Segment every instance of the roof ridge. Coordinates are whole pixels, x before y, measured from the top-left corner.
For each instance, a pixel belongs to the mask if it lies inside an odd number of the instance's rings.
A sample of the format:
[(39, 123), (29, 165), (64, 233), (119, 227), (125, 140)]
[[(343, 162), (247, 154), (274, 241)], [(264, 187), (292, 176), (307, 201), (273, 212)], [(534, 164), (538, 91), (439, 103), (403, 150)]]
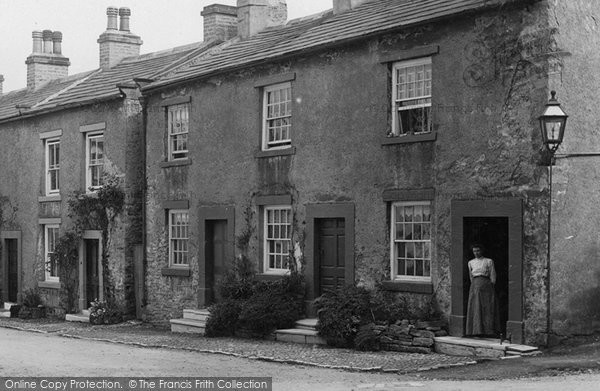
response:
[(126, 57), (120, 62), (115, 67), (121, 64), (128, 63), (133, 63), (138, 61), (142, 61), (155, 58), (162, 57), (174, 54), (188, 50), (192, 50), (197, 47), (199, 48), (203, 46), (204, 41), (199, 41), (197, 42), (191, 43), (174, 47), (153, 52), (146, 53), (135, 56)]
[(214, 48), (216, 51), (218, 47), (224, 43), (217, 41), (212, 41), (207, 42), (201, 41), (203, 43), (199, 47), (191, 51), (192, 52), (175, 61), (166, 65), (162, 68), (152, 74), (149, 78), (151, 79), (160, 77), (166, 74), (170, 71), (180, 66), (182, 66), (187, 62), (195, 58), (212, 53)]

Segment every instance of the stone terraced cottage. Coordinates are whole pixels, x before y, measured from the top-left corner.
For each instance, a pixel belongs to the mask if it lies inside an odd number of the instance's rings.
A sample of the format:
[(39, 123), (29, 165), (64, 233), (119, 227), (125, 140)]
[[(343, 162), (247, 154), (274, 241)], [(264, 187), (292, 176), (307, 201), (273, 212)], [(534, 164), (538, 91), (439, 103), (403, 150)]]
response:
[[(194, 44), (158, 53), (139, 55), (142, 39), (129, 31), (130, 9), (109, 7), (107, 11), (107, 30), (99, 36), (99, 69), (68, 76), (70, 61), (62, 53), (62, 34), (57, 31), (33, 31), (33, 52), (27, 59), (27, 87), (0, 95), (0, 205), (1, 271), (3, 278), (1, 286), (3, 302), (20, 303), (26, 290), (38, 288), (50, 312), (61, 314), (86, 310), (94, 299), (105, 300), (111, 295), (129, 317), (141, 313), (141, 295), (134, 290), (143, 287), (142, 265), (144, 176), (143, 129), (139, 90), (134, 78), (154, 77), (188, 56), (207, 49), (202, 43)], [(90, 216), (78, 216), (68, 204), (77, 199), (84, 213), (109, 181), (120, 183), (124, 198), (121, 203), (102, 205), (109, 211), (107, 222), (91, 211)], [(50, 259), (61, 237), (76, 228), (78, 260), (61, 280), (59, 266)], [(70, 306), (61, 301), (61, 285), (70, 287)]]
[[(136, 305), (138, 317), (160, 324), (181, 316), (183, 309), (203, 308), (219, 299), (214, 287), (234, 258), (244, 254), (253, 260), (261, 278), (277, 279), (286, 273), (289, 260), (299, 264), (307, 280), (306, 307), (326, 289), (354, 283), (370, 287), (381, 286), (420, 307), (433, 309), (449, 322), (450, 335), (463, 336), (467, 301), (469, 245), (481, 241), (496, 264), (503, 331), (517, 343), (546, 344), (555, 336), (594, 332), (600, 327), (599, 181), (597, 116), (592, 107), (600, 82), (594, 71), (599, 63), (597, 12), (587, 1), (527, 0), (334, 0), (330, 11), (288, 22), (284, 0), (238, 0), (236, 7), (215, 4), (204, 9), (205, 43), (163, 54), (124, 60), (110, 69), (48, 82), (36, 92), (11, 92), (0, 97), (1, 156), (0, 191), (5, 203), (2, 224), (2, 271), (6, 282), (13, 254), (19, 254), (19, 286), (4, 282), (3, 296), (44, 281), (41, 274), (29, 271), (44, 262), (44, 232), (64, 217), (66, 190), (60, 189), (62, 200), (48, 200), (44, 152), (58, 136), (72, 162), (61, 163), (61, 183), (85, 191), (87, 133), (100, 131), (106, 138), (106, 156), (126, 183), (128, 206), (110, 261), (124, 269), (120, 282), (129, 307)], [(538, 120), (553, 89), (569, 117), (565, 139), (557, 154), (552, 178), (544, 159)], [(92, 83), (114, 75), (106, 95), (97, 96)], [(35, 160), (24, 154), (10, 155), (8, 149), (22, 151), (34, 145)], [(28, 184), (18, 179), (23, 173), (37, 179)], [(118, 151), (108, 148), (122, 141)]]

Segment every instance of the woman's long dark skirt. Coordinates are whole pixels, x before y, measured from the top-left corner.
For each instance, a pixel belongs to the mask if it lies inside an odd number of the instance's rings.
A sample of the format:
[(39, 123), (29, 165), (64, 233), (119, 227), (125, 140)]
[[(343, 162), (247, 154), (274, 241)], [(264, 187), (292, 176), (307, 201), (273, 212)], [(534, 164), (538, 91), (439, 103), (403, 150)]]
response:
[(481, 277), (474, 277), (471, 283), (468, 302), (466, 326), (466, 335), (495, 335), (500, 331), (499, 308), (495, 292), (494, 287), (489, 278), (480, 276)]

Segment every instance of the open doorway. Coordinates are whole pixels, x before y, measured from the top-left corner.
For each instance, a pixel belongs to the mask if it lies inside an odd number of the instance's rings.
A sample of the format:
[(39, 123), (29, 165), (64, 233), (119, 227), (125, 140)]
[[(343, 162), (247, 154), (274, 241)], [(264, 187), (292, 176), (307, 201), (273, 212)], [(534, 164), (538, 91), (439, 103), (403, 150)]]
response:
[[(501, 329), (499, 332), (506, 336), (506, 323), (508, 319), (508, 277), (509, 265), (508, 260), (509, 256), (508, 247), (508, 217), (465, 217), (463, 224), (463, 253), (465, 257), (464, 262), (466, 266), (468, 261), (474, 257), (469, 246), (475, 243), (482, 245), (485, 249), (484, 256), (493, 260), (497, 276), (495, 287), (496, 294), (499, 304), (500, 321)], [(464, 289), (464, 300), (468, 300), (470, 282), (468, 271), (464, 274), (465, 280), (463, 285)]]
[(523, 304), (523, 204), (521, 199), (507, 198), (508, 199), (452, 200), (451, 207), (451, 225), (452, 247), (450, 267), (451, 281), (451, 312), (449, 318), (449, 333), (453, 336), (465, 336), (465, 331), (467, 306), (470, 283), (467, 261), (473, 257), (469, 246), (474, 242), (480, 242), (486, 249), (485, 256), (494, 260), (497, 276), (496, 290), (498, 297), (502, 332), (515, 343), (524, 343)]

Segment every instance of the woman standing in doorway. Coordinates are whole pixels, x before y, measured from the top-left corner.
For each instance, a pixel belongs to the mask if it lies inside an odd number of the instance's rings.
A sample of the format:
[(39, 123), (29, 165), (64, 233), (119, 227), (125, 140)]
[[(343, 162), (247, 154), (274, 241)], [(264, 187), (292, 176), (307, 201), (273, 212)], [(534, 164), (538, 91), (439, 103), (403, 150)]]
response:
[(500, 329), (499, 316), (499, 309), (495, 291), (496, 275), (493, 260), (483, 257), (484, 247), (479, 244), (475, 244), (470, 247), (475, 257), (468, 262), (469, 273), (471, 282), (468, 301), (466, 327), (466, 334), (474, 336), (496, 336)]

